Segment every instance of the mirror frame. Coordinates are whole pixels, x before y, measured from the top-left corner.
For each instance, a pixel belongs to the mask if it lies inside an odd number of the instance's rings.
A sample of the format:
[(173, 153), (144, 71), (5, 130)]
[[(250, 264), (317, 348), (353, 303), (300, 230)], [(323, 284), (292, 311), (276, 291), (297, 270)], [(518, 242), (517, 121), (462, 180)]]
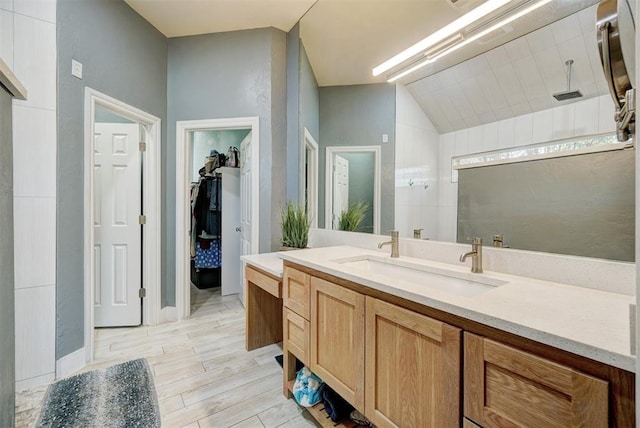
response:
[(380, 208), (381, 182), (381, 146), (328, 146), (326, 149), (326, 163), (325, 202), (325, 229), (333, 229), (331, 223), (331, 215), (333, 207), (333, 200), (332, 173), (334, 166), (334, 154), (350, 152), (370, 153), (374, 153), (374, 190), (373, 213), (373, 234), (380, 234), (381, 211)]

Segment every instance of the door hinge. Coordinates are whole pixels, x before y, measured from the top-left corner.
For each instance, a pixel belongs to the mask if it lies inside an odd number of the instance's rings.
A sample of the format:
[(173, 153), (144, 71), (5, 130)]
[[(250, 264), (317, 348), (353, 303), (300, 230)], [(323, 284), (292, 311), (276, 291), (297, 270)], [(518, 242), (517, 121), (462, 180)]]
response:
[(146, 150), (146, 143), (144, 142), (140, 142), (139, 145), (139, 151), (141, 152), (145, 152)]
[(145, 298), (146, 296), (146, 289), (142, 288), (140, 288), (139, 291), (139, 298)]
[(139, 218), (139, 224), (142, 225), (146, 224), (146, 216), (144, 215), (140, 215)]

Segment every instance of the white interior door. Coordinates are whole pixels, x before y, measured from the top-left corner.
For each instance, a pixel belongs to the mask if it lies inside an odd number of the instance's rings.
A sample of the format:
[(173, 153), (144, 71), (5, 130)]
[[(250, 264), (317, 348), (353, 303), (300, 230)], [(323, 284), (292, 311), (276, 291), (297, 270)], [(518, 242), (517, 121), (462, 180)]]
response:
[(94, 181), (94, 261), (95, 265), (94, 290), (94, 321), (96, 327), (119, 326), (132, 326), (141, 324), (141, 300), (139, 296), (141, 285), (141, 227), (138, 220), (141, 210), (141, 153), (139, 149), (139, 124), (105, 123), (95, 123)]
[[(251, 220), (252, 208), (251, 204), (252, 200), (252, 164), (251, 149), (252, 131), (247, 136), (240, 145), (240, 189), (241, 194), (240, 207), (240, 248), (242, 256), (251, 254), (252, 240), (252, 227)], [(244, 306), (245, 294), (244, 288), (245, 280), (243, 263), (239, 263), (240, 274), (242, 289), (240, 296)]]
[(335, 156), (333, 180), (333, 199), (332, 209), (333, 229), (339, 229), (339, 222), (340, 214), (348, 208), (349, 188), (349, 164), (348, 160), (336, 154)]
[(222, 215), (221, 224), (222, 228), (221, 235), (222, 252), (221, 295), (237, 294), (241, 293), (242, 289), (241, 264), (240, 260), (241, 250), (241, 237), (240, 233), (241, 229), (240, 204), (240, 169), (224, 167), (219, 169), (222, 174)]

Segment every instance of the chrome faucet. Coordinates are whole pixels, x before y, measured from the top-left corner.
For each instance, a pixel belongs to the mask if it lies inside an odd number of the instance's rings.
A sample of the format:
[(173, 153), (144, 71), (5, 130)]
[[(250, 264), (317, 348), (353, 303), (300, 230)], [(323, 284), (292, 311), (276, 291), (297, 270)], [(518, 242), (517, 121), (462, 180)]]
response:
[(472, 266), (471, 271), (474, 273), (483, 273), (482, 264), (482, 238), (476, 237), (472, 238), (467, 238), (472, 244), (472, 251), (465, 253), (460, 256), (460, 262), (464, 262), (469, 255), (472, 259)]
[(421, 232), (425, 229), (421, 228), (417, 228), (419, 229), (413, 229), (413, 235), (414, 239), (421, 239)]
[(378, 244), (378, 248), (380, 249), (385, 245), (391, 245), (391, 257), (394, 258), (398, 258), (399, 256), (399, 233), (397, 230), (393, 230), (389, 232), (391, 236), (391, 241), (383, 242)]
[(493, 236), (493, 247), (503, 248), (504, 246), (504, 234), (500, 233)]

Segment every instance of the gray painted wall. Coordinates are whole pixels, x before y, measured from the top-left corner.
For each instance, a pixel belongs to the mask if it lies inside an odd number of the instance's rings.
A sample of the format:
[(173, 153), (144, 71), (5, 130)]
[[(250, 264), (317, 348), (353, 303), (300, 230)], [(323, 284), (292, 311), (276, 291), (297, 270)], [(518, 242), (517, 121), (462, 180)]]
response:
[[(167, 39), (122, 1), (100, 0), (57, 0), (57, 52), (58, 96), (57, 125), (58, 132), (57, 235), (57, 292), (56, 359), (82, 348), (84, 339), (83, 236), (84, 160), (84, 89), (88, 86), (161, 118), (163, 123), (162, 144), (166, 146)], [(71, 76), (70, 66), (72, 58), (83, 63), (83, 81)], [(163, 265), (161, 277), (164, 291), (167, 273)], [(166, 253), (166, 236), (162, 236), (162, 253)], [(167, 156), (163, 149), (163, 160)], [(161, 175), (166, 178), (164, 170)]]
[(364, 202), (368, 203), (369, 207), (362, 222), (358, 228), (357, 232), (373, 233), (373, 216), (374, 182), (374, 154), (370, 152), (361, 153), (357, 152), (340, 153), (341, 156), (349, 161), (349, 197), (348, 199), (349, 205), (360, 202)]
[(284, 32), (270, 28), (175, 38), (169, 39), (168, 71), (168, 141), (165, 162), (167, 185), (165, 190), (166, 232), (167, 251), (165, 260), (167, 288), (163, 300), (163, 305), (175, 305), (175, 167), (176, 121), (235, 117), (260, 116), (260, 176), (255, 178), (260, 179), (260, 227), (259, 248), (262, 253), (280, 247), (279, 211), (286, 197), (286, 36)]
[(299, 106), (299, 128), (300, 148), (304, 142), (304, 128), (306, 127), (315, 140), (319, 142), (320, 137), (319, 124), (319, 107), (320, 109), (319, 87), (317, 81), (310, 63), (303, 43), (301, 41), (300, 46), (300, 70), (299, 95), (300, 99)]
[(14, 250), (13, 199), (13, 163), (12, 140), (12, 97), (0, 84), (0, 202), (0, 238), (2, 242), (0, 246), (0, 427), (13, 427), (15, 412), (15, 327), (14, 304)]
[(300, 103), (300, 52), (301, 48), (300, 31), (300, 25), (298, 22), (287, 34), (286, 43), (287, 91), (287, 189), (286, 197), (288, 201), (298, 201), (300, 196), (300, 167), (299, 163), (300, 155), (300, 125), (299, 121)]
[(485, 245), (491, 245), (493, 234), (504, 233), (505, 243), (512, 248), (627, 261), (635, 261), (635, 150), (624, 150), (468, 169), (459, 171), (458, 196), (458, 242), (465, 242), (467, 236), (481, 236)]
[[(394, 228), (395, 180), (395, 86), (386, 84), (362, 85), (325, 87), (320, 87), (319, 144), (319, 205), (318, 226), (324, 227), (325, 176), (326, 172), (325, 152), (327, 146), (356, 146), (381, 145), (381, 233)], [(389, 143), (381, 143), (383, 134), (389, 134)]]
[(301, 166), (304, 140), (304, 128), (306, 127), (315, 140), (319, 141), (319, 87), (302, 41), (299, 37), (299, 24), (296, 24), (287, 35), (287, 200), (299, 201), (300, 195), (301, 178), (303, 173)]

